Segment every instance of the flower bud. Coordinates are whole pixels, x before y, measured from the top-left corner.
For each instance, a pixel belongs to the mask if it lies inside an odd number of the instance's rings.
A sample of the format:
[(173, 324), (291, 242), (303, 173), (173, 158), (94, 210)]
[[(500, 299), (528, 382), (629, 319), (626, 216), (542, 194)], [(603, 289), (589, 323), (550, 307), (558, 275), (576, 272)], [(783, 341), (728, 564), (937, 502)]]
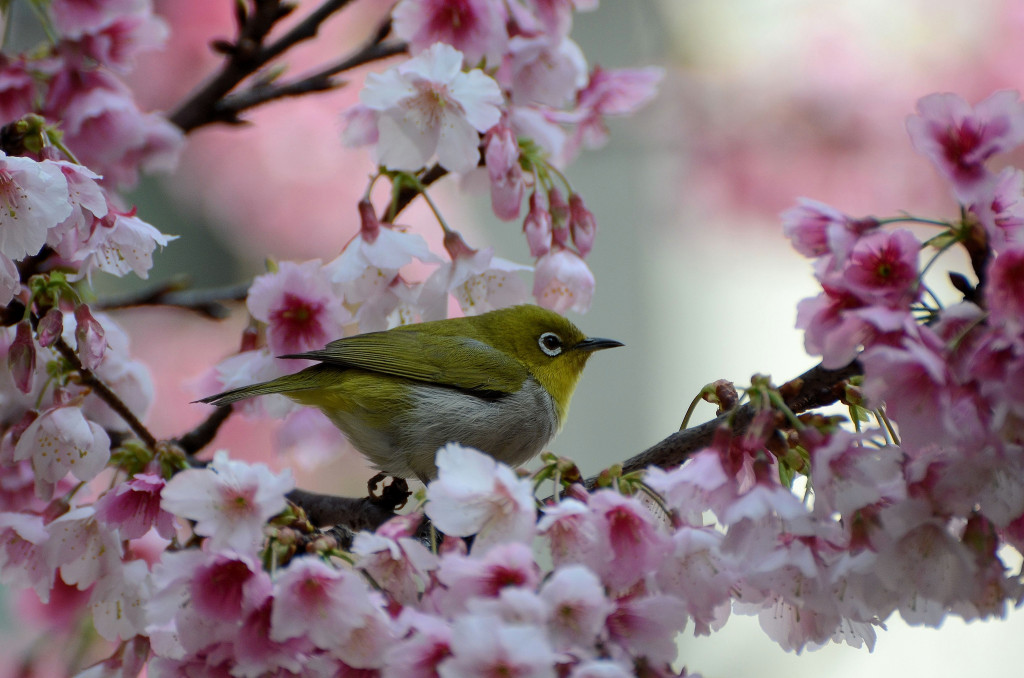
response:
[(522, 169), (519, 163), (519, 147), (511, 128), (504, 124), (500, 124), (493, 127), (487, 134), (485, 144), (485, 160), (490, 180), (492, 208), (497, 217), (504, 220), (512, 220), (518, 218), (525, 189)]
[(381, 226), (371, 203), (368, 200), (364, 199), (358, 203), (358, 207), (361, 223), (360, 235), (365, 242), (372, 243), (376, 242)]
[(552, 233), (554, 242), (564, 247), (568, 245), (569, 236), (568, 223), (570, 215), (570, 210), (569, 206), (558, 189), (553, 187), (548, 193), (548, 201), (552, 222)]
[(551, 247), (552, 239), (552, 218), (542, 202), (543, 198), (538, 190), (531, 194), (529, 202), (530, 208), (523, 225), (531, 255), (536, 258), (547, 254)]
[(40, 320), (37, 327), (37, 339), (40, 346), (47, 347), (51, 346), (61, 335), (63, 330), (63, 314), (58, 308), (51, 308)]
[(84, 367), (91, 370), (96, 368), (102, 360), (106, 347), (105, 333), (101, 325), (94, 317), (86, 304), (80, 304), (74, 311), (77, 326), (75, 333), (77, 344), (77, 351)]
[(593, 214), (585, 207), (582, 197), (576, 193), (572, 193), (569, 198), (570, 224), (572, 239), (581, 257), (585, 257), (592, 249), (597, 227)]
[(15, 339), (8, 350), (8, 365), (17, 388), (24, 393), (29, 393), (32, 389), (36, 364), (36, 350), (32, 335), (32, 330), (28, 321), (18, 322)]

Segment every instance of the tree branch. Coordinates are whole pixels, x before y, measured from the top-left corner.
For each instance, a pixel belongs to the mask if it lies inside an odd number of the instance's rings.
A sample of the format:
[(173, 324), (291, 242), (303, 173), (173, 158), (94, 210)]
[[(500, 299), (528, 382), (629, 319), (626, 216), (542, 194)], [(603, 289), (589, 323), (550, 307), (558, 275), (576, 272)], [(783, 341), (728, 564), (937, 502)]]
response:
[(202, 422), (191, 431), (176, 439), (176, 443), (189, 457), (193, 456), (200, 450), (211, 442), (216, 435), (220, 427), (232, 413), (234, 408), (230, 406), (226, 407), (218, 407)]
[(218, 45), (229, 55), (221, 71), (203, 85), (171, 114), (169, 120), (185, 132), (213, 122), (238, 123), (237, 117), (231, 117), (231, 112), (218, 111), (218, 104), (244, 80), (272, 60), (298, 43), (314, 37), (324, 21), (347, 5), (352, 0), (326, 0), (278, 40), (267, 46), (263, 44), (274, 25), (295, 7), (280, 0), (254, 0), (254, 13), (243, 16), (235, 43)]
[[(417, 189), (409, 187), (403, 187), (399, 192), (397, 196), (383, 213), (379, 220), (388, 223), (393, 223), (397, 217), (420, 193)], [(424, 172), (424, 174), (418, 178), (423, 187), (427, 187), (447, 175), (448, 171), (439, 164), (435, 164)]]
[(211, 319), (223, 319), (230, 313), (221, 301), (241, 301), (245, 299), (251, 282), (215, 288), (197, 289), (186, 289), (189, 283), (187, 278), (179, 278), (132, 293), (102, 299), (97, 303), (97, 307), (105, 310), (147, 306), (170, 306), (192, 311)]
[(90, 387), (113, 411), (119, 415), (150, 450), (156, 450), (157, 440), (118, 396), (88, 368), (84, 367), (77, 353), (66, 343), (62, 337), (58, 337), (53, 345), (57, 350), (69, 363), (74, 370), (79, 373), (82, 383)]
[[(733, 411), (726, 412), (712, 420), (673, 434), (623, 463), (623, 472), (627, 473), (644, 469), (652, 465), (664, 468), (679, 465), (691, 455), (711, 443), (715, 433), (720, 427), (728, 426), (734, 435), (742, 434), (752, 421), (757, 410), (748, 403)], [(794, 413), (798, 413), (832, 404), (842, 395), (838, 388), (844, 380), (863, 373), (859, 362), (855, 361), (837, 370), (827, 370), (819, 364), (798, 377), (786, 383), (779, 389), (787, 405)], [(596, 487), (597, 475), (586, 480), (587, 488)]]

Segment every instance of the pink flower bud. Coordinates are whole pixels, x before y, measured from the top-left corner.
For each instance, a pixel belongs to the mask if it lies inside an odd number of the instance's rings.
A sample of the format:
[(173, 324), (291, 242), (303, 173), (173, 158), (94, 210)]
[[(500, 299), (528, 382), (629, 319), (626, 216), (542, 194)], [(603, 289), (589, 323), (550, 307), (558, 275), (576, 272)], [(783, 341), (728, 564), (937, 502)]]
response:
[(569, 236), (568, 223), (570, 215), (570, 209), (558, 188), (552, 188), (548, 194), (549, 209), (552, 220), (552, 233), (554, 242), (564, 247), (568, 245)]
[(81, 304), (74, 311), (77, 326), (76, 331), (77, 351), (84, 367), (91, 370), (96, 368), (102, 360), (106, 347), (105, 333), (99, 322), (92, 316), (91, 312), (86, 304)]
[(485, 144), (485, 161), (489, 176), (493, 211), (501, 220), (512, 220), (518, 218), (525, 189), (522, 169), (519, 163), (519, 147), (511, 128), (502, 122), (488, 131)]
[(40, 321), (37, 327), (37, 339), (40, 346), (47, 347), (51, 346), (62, 333), (63, 329), (63, 314), (58, 308), (51, 308), (43, 317)]
[(530, 198), (530, 208), (523, 225), (531, 255), (536, 258), (544, 255), (550, 250), (552, 241), (552, 218), (543, 202), (543, 196), (539, 191), (535, 191)]
[(380, 224), (373, 207), (369, 201), (364, 199), (359, 202), (358, 207), (361, 223), (360, 235), (364, 241), (371, 243), (375, 242), (380, 231)]
[(573, 241), (581, 257), (585, 257), (592, 249), (597, 227), (593, 214), (585, 207), (582, 197), (576, 193), (572, 193), (569, 198), (570, 218), (570, 227)]
[(32, 330), (28, 321), (21, 321), (17, 326), (15, 339), (8, 350), (8, 365), (17, 388), (24, 393), (29, 393), (32, 389), (36, 364), (36, 350), (32, 335)]
[(467, 245), (458, 232), (453, 231), (449, 231), (444, 234), (443, 245), (453, 261), (459, 258), (472, 258), (478, 251)]

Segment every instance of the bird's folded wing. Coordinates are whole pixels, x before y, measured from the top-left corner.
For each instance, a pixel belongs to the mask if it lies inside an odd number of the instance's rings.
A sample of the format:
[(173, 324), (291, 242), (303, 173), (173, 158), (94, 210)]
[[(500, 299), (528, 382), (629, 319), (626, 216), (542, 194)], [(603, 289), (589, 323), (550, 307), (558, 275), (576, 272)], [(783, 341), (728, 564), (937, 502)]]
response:
[(496, 395), (508, 394), (519, 390), (530, 374), (528, 369), (518, 360), (477, 340), (465, 337), (438, 336), (414, 331), (390, 331), (361, 334), (337, 340), (329, 344), (323, 349), (280, 357), (316, 360), (329, 365), (361, 369), (450, 387)]

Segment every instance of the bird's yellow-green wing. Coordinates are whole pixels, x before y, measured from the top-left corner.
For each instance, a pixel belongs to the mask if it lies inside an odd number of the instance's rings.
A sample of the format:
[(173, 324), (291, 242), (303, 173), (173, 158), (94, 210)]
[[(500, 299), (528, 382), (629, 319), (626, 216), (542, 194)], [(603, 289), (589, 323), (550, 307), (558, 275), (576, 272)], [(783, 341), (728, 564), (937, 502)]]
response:
[(337, 340), (327, 345), (324, 349), (281, 357), (310, 359), (334, 366), (360, 369), (467, 390), (501, 395), (516, 392), (530, 375), (527, 368), (513, 357), (478, 340), (462, 336), (439, 336), (410, 329), (410, 330), (367, 333)]

